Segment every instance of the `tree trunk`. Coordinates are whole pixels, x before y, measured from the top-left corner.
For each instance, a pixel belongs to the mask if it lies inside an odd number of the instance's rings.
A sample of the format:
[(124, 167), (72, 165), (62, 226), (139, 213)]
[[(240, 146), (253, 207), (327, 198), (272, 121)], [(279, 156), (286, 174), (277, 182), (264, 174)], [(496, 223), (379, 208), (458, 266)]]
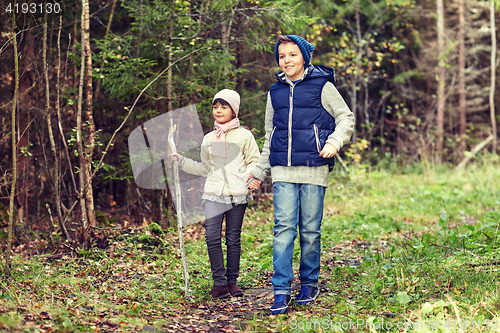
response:
[[(167, 111), (169, 112), (173, 110), (173, 105), (172, 103), (173, 99), (172, 92), (173, 88), (172, 77), (173, 48), (174, 26), (175, 2), (172, 2), (171, 13), (171, 18), (169, 30), (169, 46), (168, 63), (169, 69), (167, 73)], [(170, 222), (174, 217), (173, 208), (174, 203), (171, 199), (170, 189), (168, 188), (168, 184), (165, 185), (167, 186), (166, 193), (167, 216), (166, 217), (167, 223), (166, 227), (168, 228), (170, 226)], [(161, 200), (165, 200), (163, 194)]]
[[(117, 0), (112, 0), (113, 2), (110, 15), (107, 26), (104, 38), (105, 43), (107, 39), (109, 34), (113, 18)], [(95, 91), (95, 100), (98, 101), (100, 92), (101, 85), (102, 81), (98, 79)], [(100, 70), (101, 72), (104, 66), (102, 63)], [(103, 62), (105, 58), (103, 55)]]
[(495, 18), (495, 0), (490, 0), (490, 11), (491, 33), (491, 45), (492, 49), (491, 56), (491, 82), (489, 98), (490, 110), (490, 116), (492, 125), (493, 145), (492, 151), (495, 155), (497, 152), (497, 130), (495, 112), (495, 106), (494, 99), (495, 91), (496, 69), (496, 41)]
[[(56, 208), (59, 224), (64, 235), (67, 240), (72, 241), (64, 225), (61, 210), (60, 183), (60, 179), (59, 160), (51, 123), (50, 96), (50, 89), (47, 58), (47, 11), (45, 15), (43, 27), (43, 65), (45, 80), (46, 116), (47, 125), (48, 129), (49, 139), (54, 157), (53, 170), (53, 186), (55, 198)], [(60, 22), (58, 38), (58, 48), (59, 60), (58, 64), (57, 87), (59, 87), (60, 63), (60, 36), (62, 20), (60, 16)]]
[(166, 228), (168, 228), (171, 226), (170, 221), (173, 221), (174, 213), (174, 205), (173, 198), (171, 192), (171, 191), (167, 186), (166, 195), (166, 205), (167, 209), (166, 224)]
[[(173, 110), (172, 100), (173, 100), (172, 92), (173, 88), (172, 79), (172, 64), (174, 57), (173, 49), (174, 37), (174, 27), (175, 19), (174, 21), (175, 9), (175, 2), (172, 2), (170, 24), (168, 36), (169, 36), (169, 45), (168, 60), (167, 83), (167, 111), (169, 112)], [(167, 216), (166, 215), (167, 222), (166, 227), (168, 228), (170, 225), (170, 221), (174, 220), (174, 204), (170, 190), (167, 183), (167, 188), (165, 197), (162, 194), (161, 200), (163, 201), (166, 196), (166, 200)], [(159, 214), (163, 214), (162, 212)]]
[(80, 189), (79, 193), (80, 209), (80, 215), (82, 227), (82, 244), (84, 249), (90, 248), (89, 230), (86, 207), (85, 194), (85, 175), (86, 171), (85, 164), (85, 159), (83, 154), (82, 133), (82, 111), (83, 93), (85, 69), (85, 50), (84, 30), (85, 0), (82, 0), (81, 32), (81, 67), (79, 83), (79, 89), (77, 113), (77, 124), (76, 137), (80, 171), (79, 176)]
[[(22, 32), (21, 31), (18, 46), (18, 69), (20, 73), (17, 104), (16, 112), (17, 111), (16, 121), (17, 125), (17, 146), (19, 150), (22, 147), (30, 147), (29, 133), (30, 119), (30, 106), (33, 102), (34, 96), (30, 91), (37, 83), (38, 74), (35, 74), (34, 65), (37, 62), (35, 48), (36, 39), (33, 28)], [(32, 173), (28, 169), (29, 158), (27, 154), (20, 154), (16, 156), (17, 170), (17, 190), (15, 206), (19, 207), (17, 214), (17, 219), (20, 223), (24, 223), (26, 217), (29, 213), (27, 205), (29, 193), (33, 187), (29, 184)], [(16, 25), (17, 29), (25, 24), (22, 15), (18, 15), (16, 19)]]
[(93, 152), (95, 145), (96, 134), (92, 106), (93, 97), (92, 82), (92, 56), (90, 46), (90, 19), (89, 0), (82, 0), (82, 10), (83, 14), (82, 29), (82, 46), (84, 50), (86, 63), (85, 71), (86, 89), (86, 124), (88, 140), (86, 141), (84, 158), (85, 184), (85, 193), (87, 209), (87, 214), (89, 223), (89, 227), (96, 227), (97, 223), (95, 215), (93, 196), (92, 175), (92, 162)]
[(444, 133), (444, 122), (445, 96), (445, 63), (444, 29), (444, 17), (443, 0), (437, 0), (437, 31), (439, 66), (438, 97), (437, 108), (437, 120), (436, 118), (437, 134), (436, 162), (441, 164), (442, 160), (443, 141)]
[[(61, 115), (60, 111), (60, 93), (61, 95), (60, 86), (61, 63), (60, 60), (60, 37), (62, 21), (62, 16), (60, 16), (60, 27), (58, 39), (58, 70), (56, 90), (57, 91), (56, 106), (56, 110), (58, 123), (58, 127), (61, 138), (61, 142), (63, 143), (65, 155), (68, 162), (68, 168), (70, 175), (73, 187), (75, 194), (79, 192), (76, 183), (74, 173), (72, 167), (71, 159), (65, 136), (63, 128)], [(69, 40), (66, 59), (64, 81), (65, 82), (63, 88), (67, 83), (67, 72), (68, 62), (69, 50), (71, 46), (71, 34), (69, 34)], [(65, 190), (68, 194), (68, 198), (72, 196), (69, 190)], [(65, 186), (64, 180), (62, 181), (63, 188)], [(75, 39), (76, 41), (76, 34)], [(64, 94), (64, 88), (63, 91)]]
[(172, 100), (173, 100), (172, 93), (173, 88), (172, 83), (172, 72), (173, 50), (174, 25), (175, 2), (172, 2), (171, 15), (169, 31), (169, 43), (168, 64), (169, 68), (167, 74), (167, 108), (168, 112), (173, 111)]
[[(350, 106), (353, 113), (355, 117), (357, 123), (358, 118), (357, 103), (357, 87), (354, 76), (355, 75), (351, 75), (351, 82), (352, 88), (351, 86), (350, 101)], [(357, 140), (357, 135), (356, 128), (354, 128), (352, 135), (352, 142), (356, 142)]]
[[(232, 26), (233, 21), (234, 9), (233, 7), (230, 14), (231, 16), (229, 19), (225, 18), (222, 19), (221, 26), (221, 39), (222, 47), (224, 51), (226, 57), (229, 57), (230, 50), (229, 48), (229, 44)], [(223, 73), (224, 75), (228, 75), (231, 68), (231, 64), (229, 61), (224, 64)], [(235, 6), (237, 6), (238, 2), (236, 2)]]
[(17, 28), (16, 21), (16, 16), (13, 12), (11, 19), (13, 38), (15, 81), (15, 86), (12, 107), (11, 122), (12, 150), (13, 172), (12, 182), (10, 194), (9, 209), (8, 234), (6, 257), (6, 265), (4, 271), (4, 275), (10, 277), (11, 273), (11, 260), (14, 214), (14, 202), (16, 185), (17, 173), (16, 125), (16, 110), (19, 91), (19, 69), (17, 43), (16, 28)]
[[(140, 0), (139, 8), (139, 12), (140, 20), (139, 33), (137, 47), (136, 54), (136, 58), (139, 58), (140, 54), (140, 47), (142, 40), (143, 19), (143, 0)], [(175, 2), (173, 2), (174, 4), (175, 7)]]
[(159, 219), (158, 224), (161, 226), (163, 226), (164, 222), (164, 204), (163, 206), (164, 201), (164, 197), (165, 191), (163, 190), (160, 191), (159, 209)]
[(466, 146), (466, 138), (465, 134), (466, 126), (466, 108), (465, 101), (466, 103), (465, 94), (465, 54), (464, 9), (464, 0), (458, 0), (458, 20), (459, 24), (458, 29), (458, 84), (459, 102), (458, 109), (460, 117), (460, 125), (459, 129), (460, 143), (458, 153), (458, 159), (459, 161), (463, 159)]
[[(358, 45), (356, 49), (356, 53), (355, 66), (353, 74), (351, 74), (351, 84), (352, 84), (350, 96), (351, 103), (350, 107), (355, 117), (357, 123), (360, 118), (358, 114), (357, 93), (357, 86), (359, 78), (359, 73), (361, 61), (362, 52), (361, 47), (361, 35), (360, 12), (360, 0), (358, 0), (356, 4), (355, 18), (356, 20), (356, 29), (357, 41)], [(352, 142), (357, 142), (357, 133), (355, 128), (353, 132), (352, 138)]]
[[(75, 19), (73, 27), (74, 39), (74, 41), (72, 47), (73, 54), (76, 54), (77, 50), (76, 48), (77, 44), (77, 22), (78, 20), (76, 15), (75, 14)], [(73, 75), (74, 80), (73, 85), (73, 89), (74, 87), (75, 91), (79, 84), (79, 81), (77, 81), (78, 73), (76, 62), (75, 61), (73, 67), (73, 71), (74, 77)]]
[[(61, 40), (62, 20), (62, 16), (59, 16), (59, 26), (57, 43), (58, 47), (57, 77), (56, 92), (56, 112), (58, 120), (58, 125), (60, 125), (61, 134), (63, 143), (66, 148), (66, 154), (68, 154), (66, 143), (62, 129), (62, 126), (59, 121), (60, 117), (60, 87), (61, 65)], [(61, 184), (57, 183), (58, 191), (59, 195), (56, 204), (57, 212), (60, 224), (64, 234), (67, 240), (71, 242), (72, 240), (66, 228), (64, 221), (63, 215), (61, 209), (61, 192), (60, 185)], [(71, 174), (74, 182), (74, 178), (70, 167)], [(62, 173), (58, 173), (58, 176)], [(61, 168), (62, 170), (62, 163)]]

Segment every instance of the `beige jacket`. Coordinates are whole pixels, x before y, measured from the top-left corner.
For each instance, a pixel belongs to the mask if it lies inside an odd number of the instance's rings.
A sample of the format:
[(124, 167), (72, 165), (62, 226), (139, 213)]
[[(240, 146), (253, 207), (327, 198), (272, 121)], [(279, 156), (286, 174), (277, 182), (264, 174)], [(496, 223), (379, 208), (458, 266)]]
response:
[(202, 142), (200, 155), (201, 163), (188, 158), (182, 158), (179, 165), (182, 170), (190, 174), (207, 177), (204, 188), (204, 194), (223, 195), (246, 195), (251, 193), (246, 184), (245, 180), (251, 170), (255, 167), (260, 155), (260, 151), (253, 135), (250, 131), (242, 127), (229, 130), (226, 134), (226, 157), (211, 156), (212, 146), (215, 140), (215, 131), (206, 134)]

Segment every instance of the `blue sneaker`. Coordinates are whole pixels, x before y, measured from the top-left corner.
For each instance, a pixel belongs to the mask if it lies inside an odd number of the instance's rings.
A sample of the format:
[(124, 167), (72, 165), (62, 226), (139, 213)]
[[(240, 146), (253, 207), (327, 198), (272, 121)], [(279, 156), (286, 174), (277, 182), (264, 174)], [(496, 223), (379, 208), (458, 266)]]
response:
[(275, 298), (272, 306), (270, 309), (271, 314), (273, 315), (286, 313), (288, 309), (288, 306), (291, 301), (291, 295), (279, 294), (274, 296), (276, 297)]
[(300, 305), (304, 305), (308, 304), (312, 302), (318, 297), (319, 293), (319, 288), (313, 286), (307, 285), (302, 285), (300, 291), (295, 300), (296, 303)]

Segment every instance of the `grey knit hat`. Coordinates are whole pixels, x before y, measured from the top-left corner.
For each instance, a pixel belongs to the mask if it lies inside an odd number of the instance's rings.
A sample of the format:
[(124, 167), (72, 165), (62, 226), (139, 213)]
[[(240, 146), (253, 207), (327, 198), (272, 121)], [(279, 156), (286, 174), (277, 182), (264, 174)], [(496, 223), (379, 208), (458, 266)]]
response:
[(224, 89), (220, 91), (214, 96), (212, 103), (217, 99), (222, 99), (229, 103), (229, 104), (236, 115), (237, 118), (238, 116), (240, 104), (240, 96), (236, 91), (228, 89)]

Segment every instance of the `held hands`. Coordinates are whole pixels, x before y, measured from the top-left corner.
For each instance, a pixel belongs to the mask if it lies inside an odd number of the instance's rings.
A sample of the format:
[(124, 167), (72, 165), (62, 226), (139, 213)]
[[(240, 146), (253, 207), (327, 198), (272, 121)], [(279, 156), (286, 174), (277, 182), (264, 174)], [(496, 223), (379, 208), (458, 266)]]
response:
[[(261, 180), (256, 178), (252, 175), (250, 175), (252, 174), (248, 175), (245, 181), (248, 182), (247, 187), (248, 188), (252, 190), (256, 190), (259, 189), (262, 182)], [(249, 182), (250, 179), (254, 179), (252, 180)]]
[(334, 157), (337, 153), (338, 151), (336, 147), (329, 143), (326, 143), (320, 153), (319, 156), (325, 158), (330, 158)]
[[(338, 150), (336, 147), (329, 143), (326, 143), (320, 153), (319, 156), (325, 158), (331, 158), (335, 156), (337, 154)], [(252, 175), (251, 174), (247, 176), (245, 180), (248, 183), (246, 187), (252, 190), (257, 190), (261, 186), (262, 182), (261, 180), (256, 178)]]
[[(319, 156), (325, 158), (331, 158), (335, 156), (337, 154), (338, 150), (336, 147), (329, 143), (326, 143), (320, 153)], [(261, 180), (256, 178), (252, 175), (251, 174), (246, 177), (246, 182), (248, 182), (247, 187), (248, 188), (252, 190), (256, 190), (261, 186), (262, 182)]]

